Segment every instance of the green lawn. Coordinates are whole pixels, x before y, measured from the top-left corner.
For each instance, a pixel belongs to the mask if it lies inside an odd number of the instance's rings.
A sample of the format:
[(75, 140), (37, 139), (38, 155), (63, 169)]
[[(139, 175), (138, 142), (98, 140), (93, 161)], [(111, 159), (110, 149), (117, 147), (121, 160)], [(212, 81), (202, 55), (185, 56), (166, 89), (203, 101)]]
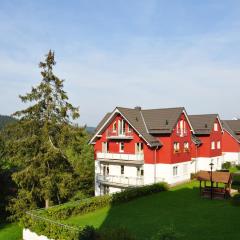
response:
[(22, 227), (21, 229), (17, 223), (13, 223), (13, 224), (0, 225), (0, 240), (20, 240), (22, 236)]
[(176, 187), (168, 192), (164, 192), (147, 197), (143, 197), (133, 201), (110, 208), (104, 208), (91, 213), (80, 216), (71, 217), (65, 222), (78, 225), (93, 225), (100, 229), (106, 229), (113, 226), (114, 227), (124, 226), (134, 233), (140, 239), (150, 239), (160, 228), (173, 225), (178, 232), (182, 234), (184, 240), (225, 240), (239, 239), (240, 231), (239, 225), (240, 213), (240, 208), (231, 206), (229, 201), (223, 200), (216, 200), (202, 199), (199, 195), (198, 182), (193, 182)]

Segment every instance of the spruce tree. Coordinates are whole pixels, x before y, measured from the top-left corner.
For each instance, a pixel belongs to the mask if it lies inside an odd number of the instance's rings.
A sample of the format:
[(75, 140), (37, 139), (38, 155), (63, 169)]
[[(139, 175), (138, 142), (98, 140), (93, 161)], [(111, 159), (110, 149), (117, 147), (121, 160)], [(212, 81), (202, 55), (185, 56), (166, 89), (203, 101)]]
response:
[(18, 187), (17, 197), (12, 200), (9, 209), (16, 217), (20, 217), (24, 209), (29, 209), (43, 206), (47, 207), (54, 202), (60, 203), (70, 197), (76, 188), (76, 178), (71, 164), (62, 149), (61, 142), (62, 129), (66, 128), (70, 125), (72, 120), (79, 117), (79, 109), (69, 103), (67, 94), (63, 89), (63, 80), (59, 79), (53, 72), (53, 68), (55, 64), (54, 52), (50, 50), (44, 61), (39, 64), (41, 71), (42, 80), (38, 86), (32, 88), (30, 92), (20, 98), (22, 102), (28, 104), (28, 107), (13, 114), (19, 120), (15, 125), (8, 129), (8, 136), (7, 147), (8, 153), (17, 170), (12, 177)]

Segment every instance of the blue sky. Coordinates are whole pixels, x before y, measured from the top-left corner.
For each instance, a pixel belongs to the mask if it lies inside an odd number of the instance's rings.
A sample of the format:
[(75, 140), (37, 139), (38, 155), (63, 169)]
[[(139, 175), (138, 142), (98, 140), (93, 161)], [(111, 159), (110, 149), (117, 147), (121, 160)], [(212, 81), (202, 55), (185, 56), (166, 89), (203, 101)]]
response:
[(57, 63), (55, 73), (60, 77), (66, 80), (65, 87), (73, 104), (80, 107), (80, 123), (95, 126), (107, 111), (112, 111), (115, 106), (154, 108), (167, 107), (185, 106), (189, 114), (212, 113), (218, 112), (222, 118), (232, 118), (240, 115), (239, 99), (240, 89), (240, 1), (206, 0), (199, 1), (181, 0), (162, 1), (158, 0), (125, 0), (115, 1), (111, 0), (59, 1), (50, 0), (46, 1), (8, 1), (0, 0), (0, 114), (9, 114), (24, 107), (20, 102), (18, 95), (28, 92), (32, 86), (37, 84), (40, 80), (38, 63), (51, 48), (55, 51)]

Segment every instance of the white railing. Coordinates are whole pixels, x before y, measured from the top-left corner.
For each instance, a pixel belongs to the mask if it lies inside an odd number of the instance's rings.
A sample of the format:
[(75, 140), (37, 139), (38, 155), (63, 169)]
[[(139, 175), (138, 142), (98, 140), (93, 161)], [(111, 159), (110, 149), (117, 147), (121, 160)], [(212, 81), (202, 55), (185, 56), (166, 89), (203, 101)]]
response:
[(127, 138), (132, 139), (133, 137), (133, 132), (129, 132), (124, 130), (119, 132), (120, 131), (115, 130), (117, 131), (111, 130), (113, 129), (108, 129), (106, 135), (107, 133), (107, 138)]
[(134, 161), (143, 161), (144, 159), (144, 154), (126, 154), (114, 153), (110, 153), (98, 152), (97, 155), (97, 159), (108, 159), (112, 160), (111, 159), (117, 160)]
[(123, 176), (109, 175), (105, 175), (97, 174), (97, 181), (109, 183), (122, 185), (127, 186), (140, 186), (144, 185), (144, 181), (143, 177), (127, 177)]

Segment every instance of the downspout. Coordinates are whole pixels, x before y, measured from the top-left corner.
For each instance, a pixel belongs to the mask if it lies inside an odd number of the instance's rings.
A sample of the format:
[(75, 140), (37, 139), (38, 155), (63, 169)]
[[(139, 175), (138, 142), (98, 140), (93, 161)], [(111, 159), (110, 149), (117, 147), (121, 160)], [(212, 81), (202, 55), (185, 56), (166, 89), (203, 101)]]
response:
[(156, 183), (156, 152), (158, 148), (157, 146), (154, 151), (154, 183)]

